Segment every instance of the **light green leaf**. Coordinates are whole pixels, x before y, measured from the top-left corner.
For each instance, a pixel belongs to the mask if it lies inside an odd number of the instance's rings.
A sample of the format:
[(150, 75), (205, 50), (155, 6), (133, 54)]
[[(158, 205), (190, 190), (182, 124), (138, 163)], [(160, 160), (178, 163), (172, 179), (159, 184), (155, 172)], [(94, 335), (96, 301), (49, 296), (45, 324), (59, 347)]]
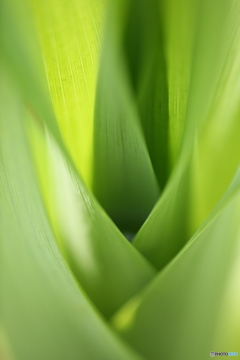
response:
[(87, 184), (91, 186), (92, 180), (93, 117), (100, 47), (102, 36), (103, 21), (105, 17), (106, 0), (96, 0), (70, 1), (62, 0), (60, 1), (52, 0), (47, 2), (41, 1), (31, 1), (33, 5), (35, 18), (37, 24), (42, 45), (44, 61), (46, 69), (51, 96), (57, 120), (63, 138), (79, 171)]
[[(109, 316), (154, 275), (155, 271), (151, 265), (131, 246), (112, 223), (86, 188), (81, 179), (76, 173), (74, 165), (67, 151), (60, 135), (54, 136), (61, 151), (51, 145), (51, 159), (49, 155), (49, 151), (44, 144), (44, 138), (43, 129), (41, 129), (39, 135), (30, 131), (30, 137), (34, 136), (33, 141), (36, 141), (35, 150), (38, 154), (39, 165), (42, 169), (40, 181), (43, 188), (44, 197), (49, 215), (52, 221), (52, 225), (58, 238), (62, 245), (62, 249), (69, 262), (74, 273), (85, 290), (105, 316)], [(35, 115), (28, 115), (29, 122), (40, 123), (42, 128), (45, 122), (51, 134), (56, 135), (50, 124), (56, 125), (54, 117), (47, 113), (42, 117), (33, 101)], [(39, 97), (39, 104), (48, 98), (48, 91), (38, 92), (38, 80), (33, 77), (28, 79), (27, 87), (33, 91), (26, 92), (21, 89), (21, 93), (25, 96), (35, 92)], [(17, 64), (16, 70), (23, 75), (27, 70), (27, 64)], [(18, 81), (17, 74), (13, 72), (14, 80)], [(23, 45), (28, 50), (27, 44), (23, 41)], [(68, 167), (72, 168), (70, 177)], [(27, 61), (31, 63), (31, 56)], [(88, 268), (92, 268), (91, 275)], [(25, 34), (19, 31), (19, 35)], [(64, 185), (60, 181), (64, 181)]]
[[(182, 360), (209, 357), (209, 351), (239, 351), (240, 315), (239, 259), (240, 229), (239, 221), (240, 199), (240, 149), (239, 145), (240, 85), (240, 4), (238, 0), (153, 0), (148, 4), (143, 0), (84, 0), (78, 1), (2, 0), (0, 6), (0, 63), (1, 67), (0, 152), (0, 243), (1, 247), (0, 278), (1, 303), (0, 316), (0, 356), (7, 360), (144, 359)], [(132, 245), (123, 236), (133, 237), (145, 220)]]
[(54, 115), (50, 98), (43, 66), (41, 59), (40, 52), (36, 38), (32, 21), (32, 14), (26, 1), (14, 0), (3, 0), (1, 3), (1, 34), (0, 38), (1, 56), (2, 67), (12, 75), (29, 109), (42, 121), (46, 122), (49, 129), (53, 134), (62, 149), (65, 150)]
[[(199, 51), (207, 58), (200, 64), (193, 60), (192, 68), (199, 64), (193, 73), (190, 91), (195, 92), (189, 98), (187, 107), (186, 124), (181, 156), (164, 192), (155, 208), (135, 239), (134, 244), (156, 267), (161, 268), (177, 253), (208, 215), (224, 193), (229, 185), (240, 162), (240, 154), (238, 136), (240, 130), (239, 115), (239, 82), (237, 76), (240, 65), (240, 58), (237, 54), (240, 42), (239, 23), (235, 20), (235, 16), (239, 16), (239, 4), (233, 1), (229, 7), (223, 1), (218, 9), (212, 8), (213, 4), (204, 3), (202, 18), (207, 23), (199, 28)], [(213, 54), (210, 48), (211, 41), (200, 41), (205, 35), (206, 28), (210, 27), (209, 20), (213, 11), (218, 11), (215, 27), (209, 35), (213, 41), (221, 32), (224, 26), (224, 42), (218, 45), (220, 49)], [(207, 93), (209, 98), (203, 104), (202, 102)], [(234, 90), (234, 96), (228, 96)], [(219, 17), (226, 21), (219, 22)], [(214, 55), (215, 63), (211, 60)], [(229, 45), (229, 38), (233, 39)]]
[(29, 134), (34, 150), (44, 196), (48, 212), (62, 251), (78, 281), (96, 305), (105, 316), (110, 316), (126, 301), (132, 296), (154, 276), (155, 270), (132, 246), (120, 232), (101, 208), (91, 194), (86, 188), (81, 180), (74, 172), (63, 157), (50, 135), (44, 138), (44, 132), (35, 127), (31, 117), (28, 122), (31, 127)]
[(239, 273), (240, 239), (239, 213), (240, 207), (240, 170), (228, 192), (210, 216), (189, 242), (161, 273), (155, 278), (151, 284), (117, 313), (113, 320), (114, 325), (126, 340), (148, 359), (154, 359), (165, 358), (171, 360), (197, 358), (194, 354), (203, 360), (209, 356), (210, 351), (239, 351), (240, 313), (239, 308), (240, 290), (238, 278)]
[(1, 76), (3, 81), (1, 85), (1, 122), (0, 195), (2, 210), (0, 220), (1, 257), (0, 270), (1, 304), (0, 321), (9, 340), (14, 357), (19, 360), (36, 360), (49, 359), (53, 360), (78, 359), (142, 359), (136, 353), (123, 343), (110, 331), (80, 287), (76, 283), (57, 246), (44, 211), (36, 184), (29, 150), (24, 132), (23, 122), (26, 112), (22, 103), (10, 84)]
[(185, 0), (177, 1), (173, 0), (165, 1), (159, 0), (161, 15), (161, 21), (163, 29), (164, 55), (166, 63), (168, 91), (169, 125), (169, 156), (171, 163), (171, 168), (177, 163), (181, 148), (184, 129), (187, 105), (188, 104), (189, 90), (193, 61), (194, 42), (196, 37), (197, 20), (199, 13), (199, 0)]

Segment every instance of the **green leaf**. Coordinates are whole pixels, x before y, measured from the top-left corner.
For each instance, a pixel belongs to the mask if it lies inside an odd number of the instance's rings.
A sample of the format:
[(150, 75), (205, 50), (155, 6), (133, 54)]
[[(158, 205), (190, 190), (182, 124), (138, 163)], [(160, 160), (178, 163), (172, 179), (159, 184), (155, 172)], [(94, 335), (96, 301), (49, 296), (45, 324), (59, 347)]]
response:
[[(28, 115), (28, 122), (40, 123), (40, 133), (36, 135), (36, 130), (30, 131), (30, 135), (36, 143), (34, 147), (38, 154), (39, 166), (42, 170), (40, 181), (43, 188), (44, 197), (51, 222), (60, 243), (63, 251), (75, 275), (85, 290), (91, 297), (93, 301), (105, 316), (109, 316), (154, 275), (155, 271), (151, 265), (129, 244), (112, 223), (86, 188), (80, 177), (77, 173), (60, 135), (56, 134), (50, 124), (56, 125), (55, 119), (52, 115), (47, 113), (41, 116), (35, 103), (31, 102), (35, 114)], [(38, 79), (30, 77), (27, 81), (27, 93), (21, 88), (24, 97), (35, 93), (35, 98), (43, 105), (48, 96), (47, 90), (43, 92), (39, 91)], [(58, 150), (56, 145), (50, 145), (51, 151), (51, 157), (48, 149), (44, 143), (43, 124), (45, 123), (62, 151)], [(29, 54), (25, 64), (17, 64), (16, 69), (21, 75), (26, 74), (28, 62), (34, 67), (34, 62)], [(20, 30), (13, 36), (20, 36), (19, 40), (27, 53), (28, 45), (24, 40), (24, 32), (20, 31), (24, 23), (20, 21)], [(19, 85), (17, 73), (10, 69), (15, 82)], [(72, 168), (70, 177), (68, 167)], [(91, 275), (88, 268), (92, 268)], [(64, 181), (64, 185), (60, 181)]]
[(105, 316), (109, 317), (126, 301), (132, 296), (154, 276), (155, 270), (132, 246), (120, 232), (101, 208), (83, 183), (66, 161), (49, 134), (44, 138), (44, 132), (35, 126), (31, 117), (28, 124), (29, 128), (29, 134), (35, 154), (35, 161), (38, 165), (38, 171), (48, 213), (62, 251), (78, 281), (95, 304)]
[(1, 304), (0, 321), (10, 342), (14, 358), (21, 360), (36, 360), (49, 359), (53, 360), (78, 359), (142, 359), (131, 348), (123, 344), (108, 328), (80, 287), (76, 283), (58, 248), (47, 219), (36, 184), (31, 158), (24, 131), (23, 120), (26, 115), (26, 110), (11, 84), (1, 74), (2, 81), (1, 88), (1, 111), (0, 122), (1, 132), (0, 185), (1, 213), (0, 222), (1, 256), (0, 270)]
[(196, 38), (197, 19), (199, 14), (199, 0), (183, 0), (179, 1), (171, 0), (167, 1), (159, 0), (161, 15), (161, 22), (163, 30), (163, 34), (164, 56), (166, 64), (168, 93), (169, 123), (169, 160), (171, 164), (170, 168), (177, 164), (181, 147), (184, 130), (187, 106), (188, 105), (189, 91), (193, 62), (193, 57), (194, 45)]
[(239, 306), (240, 289), (238, 280), (239, 268), (239, 260), (240, 228), (239, 223), (240, 195), (240, 169), (237, 176), (226, 194), (213, 212), (193, 237), (180, 252), (156, 278), (139, 295), (135, 297), (121, 310), (117, 313), (112, 322), (126, 340), (148, 359), (188, 359), (198, 354), (199, 358), (203, 359), (209, 356), (210, 351), (239, 351), (239, 321), (240, 317)]
[(44, 61), (46, 69), (51, 96), (58, 124), (64, 141), (77, 167), (86, 183), (91, 186), (92, 182), (93, 120), (95, 96), (100, 48), (102, 36), (103, 21), (105, 17), (106, 0), (93, 0), (73, 1), (69, 2), (65, 0), (58, 1), (52, 0), (47, 2), (39, 1), (31, 1), (34, 11), (34, 16), (42, 46)]
[[(191, 85), (190, 89), (192, 93), (188, 100), (185, 131), (180, 159), (159, 201), (134, 241), (135, 247), (151, 261), (154, 265), (160, 269), (175, 255), (194, 233), (217, 203), (228, 187), (240, 163), (240, 152), (238, 142), (239, 126), (239, 83), (236, 75), (239, 71), (240, 61), (238, 53), (240, 39), (238, 22), (235, 18), (239, 6), (235, 1), (230, 6), (223, 1), (217, 11), (212, 4), (203, 3), (201, 23), (203, 23), (199, 29), (198, 42), (195, 46), (200, 55), (207, 57), (200, 64), (198, 59), (193, 60)], [(211, 41), (202, 42), (206, 35), (205, 31), (210, 28), (210, 18), (216, 20), (215, 26), (210, 35)], [(211, 44), (222, 31), (224, 36), (218, 50), (210, 49)], [(234, 95), (230, 95), (233, 90)], [(197, 63), (198, 67), (194, 69)]]
[(128, 3), (118, 1), (112, 5), (108, 16), (103, 44), (96, 97), (94, 125), (94, 178), (93, 191), (99, 201), (107, 212), (122, 231), (135, 232), (146, 218), (157, 200), (159, 195), (159, 188), (149, 155), (141, 127), (135, 99), (130, 82), (126, 61), (123, 50), (123, 41)]
[(0, 38), (1, 56), (2, 67), (12, 75), (29, 109), (35, 113), (40, 120), (46, 122), (49, 129), (53, 134), (62, 149), (65, 150), (54, 115), (50, 98), (43, 66), (36, 36), (32, 22), (32, 14), (26, 1), (12, 0), (3, 0), (1, 3), (1, 34)]
[[(213, 350), (238, 350), (240, 326), (239, 250), (240, 170), (228, 188), (240, 164), (239, 134), (240, 130), (239, 114), (240, 28), (240, 5), (238, 0), (153, 0), (148, 5), (142, 0), (108, 2), (104, 0), (59, 1), (1, 0), (0, 60), (2, 69), (0, 129), (0, 243), (3, 256), (0, 263), (0, 287), (2, 298), (0, 313), (0, 355), (8, 360), (77, 359), (177, 359), (204, 358)], [(147, 218), (131, 246), (120, 231), (132, 236)], [(38, 47), (34, 25), (41, 40), (42, 51)], [(114, 314), (109, 324), (105, 320)], [(47, 84), (42, 59), (47, 73)], [(151, 263), (160, 270), (158, 274)]]
[(140, 119), (148, 150), (160, 187), (163, 188), (166, 182), (170, 168), (169, 159), (169, 132), (168, 109), (168, 91), (164, 41), (163, 30), (160, 8), (158, 0), (154, 0), (149, 3), (147, 7), (145, 1), (141, 1), (131, 0), (129, 6), (125, 28), (123, 47), (132, 87), (134, 91)]

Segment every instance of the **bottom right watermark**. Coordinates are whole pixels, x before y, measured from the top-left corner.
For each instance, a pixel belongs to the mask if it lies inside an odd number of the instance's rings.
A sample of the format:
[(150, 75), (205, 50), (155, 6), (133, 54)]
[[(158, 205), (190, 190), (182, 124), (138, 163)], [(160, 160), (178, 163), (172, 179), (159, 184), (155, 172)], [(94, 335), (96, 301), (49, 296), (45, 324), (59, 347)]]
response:
[(238, 356), (238, 352), (217, 352), (211, 351), (210, 354), (211, 357), (218, 356)]

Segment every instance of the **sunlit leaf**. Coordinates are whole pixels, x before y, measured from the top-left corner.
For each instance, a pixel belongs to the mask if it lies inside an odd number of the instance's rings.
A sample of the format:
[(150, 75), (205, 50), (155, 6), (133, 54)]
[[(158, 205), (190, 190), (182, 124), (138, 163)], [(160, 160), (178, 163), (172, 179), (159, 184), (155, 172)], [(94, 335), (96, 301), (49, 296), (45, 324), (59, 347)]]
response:
[(92, 182), (93, 123), (95, 95), (98, 69), (98, 63), (103, 27), (104, 14), (107, 0), (95, 0), (73, 1), (69, 2), (65, 0), (59, 1), (52, 0), (47, 2), (39, 1), (30, 1), (33, 5), (35, 17), (43, 49), (44, 59), (48, 78), (49, 86), (58, 124), (63, 138), (72, 156), (77, 167), (80, 171), (85, 181), (90, 185)]
[(44, 138), (44, 132), (34, 127), (33, 118), (29, 118), (31, 128), (29, 133), (34, 150), (41, 181), (41, 185), (51, 222), (61, 248), (75, 276), (92, 300), (105, 316), (109, 316), (130, 297), (134, 294), (154, 276), (155, 270), (132, 246), (103, 211), (94, 198), (67, 163), (49, 134)]

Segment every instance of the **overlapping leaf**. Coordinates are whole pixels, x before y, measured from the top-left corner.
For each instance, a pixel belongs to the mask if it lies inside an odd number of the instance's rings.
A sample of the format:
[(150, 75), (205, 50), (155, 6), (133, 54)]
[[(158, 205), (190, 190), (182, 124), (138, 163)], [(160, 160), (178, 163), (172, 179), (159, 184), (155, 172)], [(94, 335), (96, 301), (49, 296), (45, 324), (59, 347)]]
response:
[[(1, 4), (1, 67), (12, 77), (13, 87), (6, 79), (2, 93), (0, 176), (1, 220), (1, 288), (3, 295), (0, 323), (0, 353), (9, 360), (82, 358), (87, 359), (168, 359), (205, 358), (211, 350), (239, 351), (239, 265), (239, 171), (227, 193), (223, 196), (239, 166), (240, 160), (239, 84), (240, 6), (237, 0), (151, 1), (147, 7), (144, 1), (117, 1), (108, 5), (105, 0), (45, 2), (35, 1), (3, 0)], [(121, 230), (135, 232), (146, 218), (160, 194), (159, 187), (164, 192), (131, 246), (110, 219), (109, 214)], [(27, 17), (38, 24), (51, 97), (51, 102), (41, 61), (42, 55)], [(94, 305), (108, 318), (116, 311), (111, 328), (107, 327)], [(158, 275), (148, 260), (160, 269), (167, 265)], [(37, 170), (34, 174), (31, 151)], [(101, 205), (96, 200), (89, 189), (93, 190)], [(28, 11), (28, 3), (33, 7), (34, 12)], [(44, 208), (37, 184), (44, 200)], [(200, 228), (200, 224), (213, 211)]]
[(239, 347), (240, 315), (238, 306), (240, 291), (238, 278), (239, 274), (239, 260), (240, 228), (239, 224), (240, 188), (240, 173), (239, 171), (225, 196), (203, 225), (184, 248), (154, 280), (151, 285), (130, 301), (113, 319), (113, 323), (125, 339), (148, 359), (154, 359), (165, 358), (169, 359), (208, 358), (210, 351), (234, 351), (239, 352)]
[[(48, 113), (42, 118), (34, 102), (30, 102), (36, 115), (29, 115), (29, 122), (40, 123), (37, 128), (31, 125), (30, 136), (34, 136), (35, 148), (41, 173), (41, 182), (48, 212), (58, 239), (62, 246), (63, 251), (75, 275), (85, 290), (91, 297), (94, 302), (104, 315), (109, 316), (153, 276), (155, 272), (154, 268), (131, 246), (100, 207), (84, 185), (80, 175), (76, 173), (74, 165), (59, 134), (52, 129), (51, 124), (57, 129), (55, 119), (52, 113)], [(50, 140), (47, 149), (44, 140), (44, 122), (50, 132), (49, 139), (53, 135), (57, 141), (57, 146), (52, 139)], [(38, 90), (38, 79), (28, 78), (27, 87)], [(21, 74), (26, 74), (26, 64), (17, 63), (16, 70)], [(42, 94), (39, 90), (39, 104), (49, 98), (47, 91)], [(28, 43), (22, 42), (26, 52), (28, 50)], [(30, 93), (22, 92), (31, 101)], [(24, 34), (20, 30), (19, 35), (19, 41)]]
[(1, 88), (1, 155), (0, 192), (1, 204), (3, 211), (0, 218), (1, 260), (0, 266), (1, 272), (0, 284), (1, 288), (1, 305), (0, 320), (10, 344), (14, 358), (21, 360), (64, 359), (68, 358), (73, 359), (104, 359), (108, 358), (121, 359), (142, 359), (125, 345), (110, 331), (81, 288), (77, 284), (62, 256), (57, 245), (47, 219), (36, 184), (31, 159), (24, 132), (23, 119), (26, 113), (23, 104), (8, 81), (3, 81)]
[(122, 231), (135, 232), (145, 220), (158, 198), (159, 194), (159, 188), (142, 131), (136, 101), (131, 84), (126, 60), (123, 52), (125, 26), (129, 4), (127, 1), (116, 1), (110, 8), (103, 44), (96, 97), (94, 127), (94, 179), (93, 190), (96, 196), (111, 217)]
[[(48, 211), (60, 246), (76, 277), (87, 293), (104, 315), (109, 316), (131, 296), (135, 293), (155, 275), (155, 270), (131, 245), (116, 227), (100, 207), (86, 188), (81, 180), (67, 164), (50, 135), (44, 140), (44, 134), (39, 133), (39, 129), (34, 128), (30, 131), (39, 170), (42, 180), (42, 187)], [(40, 151), (40, 157), (36, 153)]]
[[(195, 53), (204, 59), (200, 62), (198, 56), (192, 63), (192, 73), (186, 117), (185, 131), (180, 159), (164, 193), (134, 242), (135, 247), (139, 250), (159, 268), (163, 267), (181, 248), (207, 216), (227, 188), (239, 164), (239, 148), (238, 144), (239, 124), (239, 92), (238, 88), (239, 84), (237, 75), (240, 63), (238, 54), (239, 44), (239, 3), (233, 1), (230, 5), (222, 0), (219, 7), (202, 2), (202, 15), (198, 29)], [(221, 33), (223, 38), (219, 45), (218, 51), (214, 51), (212, 44), (218, 43), (218, 38)], [(207, 29), (209, 29), (208, 41), (204, 41)], [(214, 29), (210, 22), (216, 20)], [(229, 97), (230, 91), (234, 91), (234, 96)], [(212, 17), (210, 11), (214, 12)]]

